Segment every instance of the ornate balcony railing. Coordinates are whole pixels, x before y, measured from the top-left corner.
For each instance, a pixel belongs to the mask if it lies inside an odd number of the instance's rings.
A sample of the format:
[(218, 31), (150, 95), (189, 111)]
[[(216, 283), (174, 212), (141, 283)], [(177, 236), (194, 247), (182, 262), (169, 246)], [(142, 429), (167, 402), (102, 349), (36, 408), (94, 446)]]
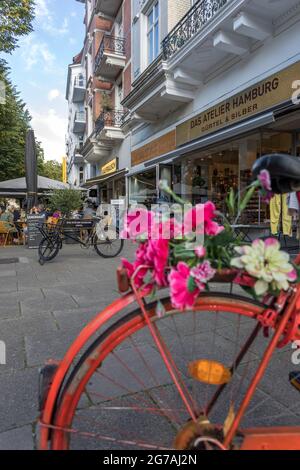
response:
[(181, 20), (165, 38), (162, 42), (163, 57), (165, 61), (170, 58), (175, 54), (190, 40), (217, 14), (221, 8), (222, 8), (231, 0), (198, 0)]
[(95, 131), (96, 135), (98, 134), (106, 127), (121, 128), (122, 124), (123, 126), (125, 115), (126, 117), (126, 112), (122, 110), (120, 110), (114, 109), (116, 110), (103, 111), (99, 116), (95, 123)]
[(125, 54), (125, 39), (126, 38), (113, 36), (105, 34), (102, 40), (96, 55), (95, 60), (95, 71), (97, 70), (105, 52), (106, 52), (117, 55), (124, 56)]

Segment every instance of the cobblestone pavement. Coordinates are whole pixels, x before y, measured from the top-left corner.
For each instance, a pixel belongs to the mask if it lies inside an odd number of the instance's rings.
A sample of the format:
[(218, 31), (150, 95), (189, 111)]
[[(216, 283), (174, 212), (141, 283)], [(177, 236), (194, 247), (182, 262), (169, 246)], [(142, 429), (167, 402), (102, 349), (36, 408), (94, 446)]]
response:
[[(115, 280), (115, 269), (119, 263), (119, 259), (102, 259), (92, 251), (86, 251), (77, 246), (66, 246), (54, 261), (43, 266), (38, 265), (36, 251), (21, 247), (1, 248), (0, 253), (0, 261), (9, 258), (18, 258), (18, 262), (10, 264), (0, 264), (0, 340), (5, 341), (7, 349), (7, 365), (0, 365), (0, 449), (36, 449), (36, 423), (38, 415), (37, 405), (38, 371), (48, 358), (61, 359), (68, 347), (85, 324), (118, 295)], [(267, 423), (278, 424), (278, 416), (283, 417), (281, 424), (300, 424), (300, 394), (288, 384), (288, 371), (295, 368), (291, 363), (291, 347), (277, 353), (276, 360), (261, 383), (258, 395), (258, 401), (254, 407), (254, 415), (265, 414)], [(221, 345), (228, 337), (229, 325), (220, 325), (219, 341)], [(149, 419), (147, 427), (157, 429), (157, 421)], [(122, 255), (129, 255), (133, 248), (126, 247)], [(137, 428), (144, 425), (138, 421), (130, 424)], [(89, 403), (89, 413), (93, 412), (94, 403)], [(161, 429), (162, 434), (166, 431)]]

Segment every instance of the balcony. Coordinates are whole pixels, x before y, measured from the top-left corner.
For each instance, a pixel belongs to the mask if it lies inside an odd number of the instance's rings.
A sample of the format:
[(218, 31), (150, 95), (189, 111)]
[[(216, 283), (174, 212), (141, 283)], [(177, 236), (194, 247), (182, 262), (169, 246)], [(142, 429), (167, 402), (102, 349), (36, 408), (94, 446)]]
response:
[(74, 119), (73, 132), (83, 134), (85, 130), (86, 124), (86, 113), (83, 111), (77, 111), (75, 114)]
[(95, 66), (94, 70), (95, 74), (100, 80), (103, 79), (107, 81), (113, 82), (125, 66), (126, 57), (125, 56), (125, 39), (121, 37), (117, 37), (105, 34), (103, 38), (98, 51), (95, 58)]
[(121, 129), (124, 122), (124, 118), (126, 114), (123, 110), (113, 109), (115, 110), (103, 111), (95, 122), (95, 135), (99, 141), (109, 142), (112, 144), (117, 141), (124, 140), (124, 135), (122, 129)]
[(146, 122), (156, 122), (174, 112), (187, 103), (192, 102), (201, 92), (202, 87), (223, 68), (227, 70), (238, 63), (244, 56), (258, 49), (262, 42), (281, 31), (285, 24), (293, 20), (296, 14), (300, 14), (300, 5), (299, 0), (273, 1), (270, 8), (270, 0), (198, 0), (169, 34), (163, 39), (161, 47), (161, 55), (146, 68), (135, 80), (132, 85), (132, 90), (125, 98), (121, 104), (130, 110), (130, 124), (131, 128)]
[(122, 0), (96, 0), (96, 4), (95, 9), (97, 14), (101, 12), (103, 14), (111, 17), (115, 17), (122, 3)]
[(86, 90), (86, 82), (84, 78), (82, 77), (75, 77), (73, 90), (73, 94), (72, 101), (75, 103), (79, 103), (84, 101)]
[(74, 152), (74, 164), (83, 165), (84, 163), (84, 158), (82, 154), (82, 151), (83, 145), (79, 145), (75, 147)]
[(230, 2), (230, 0), (198, 0), (188, 12), (166, 37), (162, 42), (162, 47), (164, 60), (168, 60), (181, 49), (198, 34), (201, 30), (224, 6)]

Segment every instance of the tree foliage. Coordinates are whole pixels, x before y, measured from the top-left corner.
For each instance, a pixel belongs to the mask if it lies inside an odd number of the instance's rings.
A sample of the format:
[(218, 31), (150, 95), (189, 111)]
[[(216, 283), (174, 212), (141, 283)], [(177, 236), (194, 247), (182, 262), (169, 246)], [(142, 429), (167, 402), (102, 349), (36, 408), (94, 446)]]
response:
[[(0, 181), (8, 179), (17, 178), (25, 175), (25, 161), (24, 163), (25, 149), (26, 133), (30, 126), (31, 118), (25, 104), (21, 99), (19, 94), (11, 82), (9, 76), (9, 70), (3, 57), (0, 61), (0, 80), (4, 85), (5, 95), (4, 103), (0, 102)], [(32, 31), (32, 21), (34, 17), (34, 0), (0, 0), (0, 52), (7, 53), (13, 52), (17, 46), (18, 37), (28, 34)], [(40, 143), (37, 142), (38, 161), (43, 161), (43, 152)]]
[(57, 190), (55, 189), (49, 197), (49, 206), (53, 211), (60, 210), (63, 214), (68, 216), (73, 211), (80, 209), (82, 202), (82, 196), (80, 191), (72, 189), (61, 189)]
[(52, 179), (61, 181), (62, 179), (62, 164), (55, 160), (51, 160), (47, 161), (43, 160), (41, 163), (38, 173), (39, 175), (47, 177)]
[(32, 23), (34, 16), (34, 8), (35, 4), (34, 0), (0, 0), (0, 52), (11, 53), (17, 46), (18, 37), (28, 34), (32, 31)]
[[(0, 105), (0, 181), (2, 180), (20, 177), (25, 175), (24, 157), (26, 133), (30, 125), (31, 118), (24, 104), (15, 88), (10, 81), (8, 74), (8, 69), (4, 63), (0, 63), (0, 80), (4, 82), (5, 88), (5, 103)], [(40, 153), (40, 145), (39, 150)]]

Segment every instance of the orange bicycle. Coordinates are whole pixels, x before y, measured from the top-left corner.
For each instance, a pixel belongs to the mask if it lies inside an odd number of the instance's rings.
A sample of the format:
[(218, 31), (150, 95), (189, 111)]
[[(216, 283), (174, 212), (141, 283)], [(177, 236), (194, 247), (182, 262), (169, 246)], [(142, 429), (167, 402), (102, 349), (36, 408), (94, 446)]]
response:
[[(286, 372), (291, 369), (292, 343), (300, 340), (300, 284), (295, 283), (265, 304), (233, 292), (231, 283), (236, 275), (236, 270), (221, 270), (211, 281), (228, 283), (229, 291), (213, 292), (202, 293), (191, 307), (181, 310), (173, 306), (168, 292), (161, 290), (159, 305), (151, 300), (151, 289), (146, 285), (137, 286), (135, 280), (146, 266), (141, 265), (130, 278), (123, 268), (118, 270), (118, 283), (122, 296), (101, 312), (87, 325), (58, 364), (49, 364), (42, 370), (40, 389), (40, 403), (41, 409), (39, 446), (42, 450), (90, 449), (203, 450), (300, 449), (300, 429), (297, 425), (297, 419), (283, 403), (280, 382), (286, 381)], [(254, 168), (254, 174), (263, 169), (268, 169), (277, 192), (296, 190), (300, 185), (300, 164), (294, 157), (269, 156), (258, 160)], [(275, 370), (285, 374), (276, 384), (268, 375)], [(300, 409), (296, 388), (290, 398)], [(275, 395), (278, 401), (272, 401), (270, 395)], [(300, 264), (299, 255), (294, 264)]]

